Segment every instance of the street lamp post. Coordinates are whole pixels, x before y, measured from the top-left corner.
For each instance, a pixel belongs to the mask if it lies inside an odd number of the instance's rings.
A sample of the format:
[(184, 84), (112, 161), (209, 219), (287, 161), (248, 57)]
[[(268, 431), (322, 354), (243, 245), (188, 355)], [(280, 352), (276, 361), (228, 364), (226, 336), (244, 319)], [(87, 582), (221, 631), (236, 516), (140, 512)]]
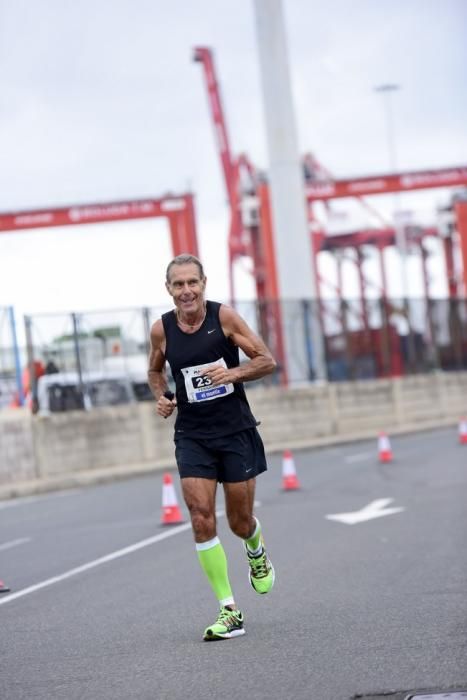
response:
[(397, 158), (394, 134), (394, 130), (391, 95), (400, 89), (400, 86), (396, 84), (382, 84), (375, 87), (374, 91), (382, 94), (384, 103), (386, 122), (387, 137), (389, 160), (391, 170), (395, 171), (397, 167)]
[[(392, 105), (392, 94), (400, 89), (400, 85), (388, 83), (375, 86), (374, 91), (380, 93), (383, 97), (383, 101), (386, 126), (389, 165), (391, 172), (397, 173), (397, 156), (394, 125)], [(407, 247), (407, 242), (404, 223), (400, 220), (400, 216), (398, 210), (398, 197), (396, 192), (394, 198), (394, 210), (393, 215), (396, 245), (399, 251), (401, 264), (401, 289), (403, 302), (408, 298), (408, 292), (407, 257), (408, 252)]]

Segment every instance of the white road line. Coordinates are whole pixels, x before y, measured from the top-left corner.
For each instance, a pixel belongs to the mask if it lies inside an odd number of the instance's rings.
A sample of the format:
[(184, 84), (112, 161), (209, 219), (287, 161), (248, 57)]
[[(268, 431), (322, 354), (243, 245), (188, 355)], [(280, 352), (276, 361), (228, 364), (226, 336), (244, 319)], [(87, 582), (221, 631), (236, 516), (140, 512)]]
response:
[(82, 491), (82, 489), (74, 488), (75, 489), (70, 489), (34, 496), (30, 496), (14, 498), (7, 500), (0, 501), (0, 510), (6, 508), (18, 506), (35, 502), (47, 500), (54, 498), (61, 498), (69, 495), (73, 495)]
[(25, 497), (21, 498), (17, 498), (5, 501), (0, 501), (0, 510), (6, 508), (18, 506), (29, 503), (39, 500), (39, 497)]
[(359, 454), (350, 455), (344, 458), (345, 463), (350, 463), (362, 461), (367, 461), (371, 459), (371, 458), (375, 456), (371, 453), (357, 453)]
[[(68, 571), (64, 573), (28, 587), (12, 594), (0, 598), (0, 605), (2, 605), (40, 590), (106, 563), (117, 559), (178, 534), (187, 530), (191, 529), (191, 521), (175, 527), (174, 528), (121, 549), (104, 556)], [(215, 512), (217, 517), (222, 517), (226, 511), (220, 510)]]
[(0, 545), (0, 551), (3, 551), (10, 548), (26, 543), (31, 541), (31, 538), (18, 538), (20, 539), (13, 540)]
[(174, 528), (121, 549), (72, 569), (64, 573), (28, 587), (12, 594), (0, 598), (0, 605), (2, 605), (62, 581), (106, 563), (115, 560), (175, 535), (187, 530), (191, 528), (191, 523), (185, 523)]
[(46, 499), (59, 498), (66, 497), (70, 495), (74, 495), (78, 493), (81, 493), (83, 489), (79, 488), (68, 488), (68, 489), (51, 492), (45, 494), (40, 497), (42, 499)]

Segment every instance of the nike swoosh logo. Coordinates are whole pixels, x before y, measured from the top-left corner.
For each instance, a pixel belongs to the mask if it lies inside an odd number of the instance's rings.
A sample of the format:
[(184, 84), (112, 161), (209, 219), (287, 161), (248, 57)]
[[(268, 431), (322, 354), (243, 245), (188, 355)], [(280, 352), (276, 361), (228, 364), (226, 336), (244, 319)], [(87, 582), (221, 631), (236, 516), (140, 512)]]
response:
[(245, 473), (248, 473), (253, 469), (251, 468), (248, 469), (247, 470), (246, 468)]
[(208, 330), (207, 333), (210, 334), (214, 332), (215, 332), (216, 329), (211, 329), (213, 330)]

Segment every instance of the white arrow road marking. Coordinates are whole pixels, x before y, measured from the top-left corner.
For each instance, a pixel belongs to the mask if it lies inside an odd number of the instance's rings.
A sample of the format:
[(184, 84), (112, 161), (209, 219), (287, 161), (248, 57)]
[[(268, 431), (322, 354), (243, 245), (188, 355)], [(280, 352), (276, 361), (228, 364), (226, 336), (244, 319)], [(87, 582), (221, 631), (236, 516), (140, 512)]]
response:
[(360, 510), (352, 512), (326, 515), (327, 519), (350, 525), (393, 514), (401, 512), (406, 509), (402, 507), (398, 507), (386, 508), (395, 499), (391, 498), (376, 499)]

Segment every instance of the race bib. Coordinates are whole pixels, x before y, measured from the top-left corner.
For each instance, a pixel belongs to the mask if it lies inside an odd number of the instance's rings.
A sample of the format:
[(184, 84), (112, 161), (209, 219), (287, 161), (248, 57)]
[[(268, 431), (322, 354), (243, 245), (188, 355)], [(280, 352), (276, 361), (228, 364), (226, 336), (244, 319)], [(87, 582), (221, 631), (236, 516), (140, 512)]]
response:
[(216, 386), (212, 386), (211, 379), (204, 375), (203, 372), (206, 368), (219, 363), (223, 368), (228, 368), (223, 358), (219, 360), (200, 365), (184, 368), (181, 369), (184, 379), (188, 402), (201, 402), (219, 398), (234, 392), (234, 387), (232, 383), (225, 384)]

